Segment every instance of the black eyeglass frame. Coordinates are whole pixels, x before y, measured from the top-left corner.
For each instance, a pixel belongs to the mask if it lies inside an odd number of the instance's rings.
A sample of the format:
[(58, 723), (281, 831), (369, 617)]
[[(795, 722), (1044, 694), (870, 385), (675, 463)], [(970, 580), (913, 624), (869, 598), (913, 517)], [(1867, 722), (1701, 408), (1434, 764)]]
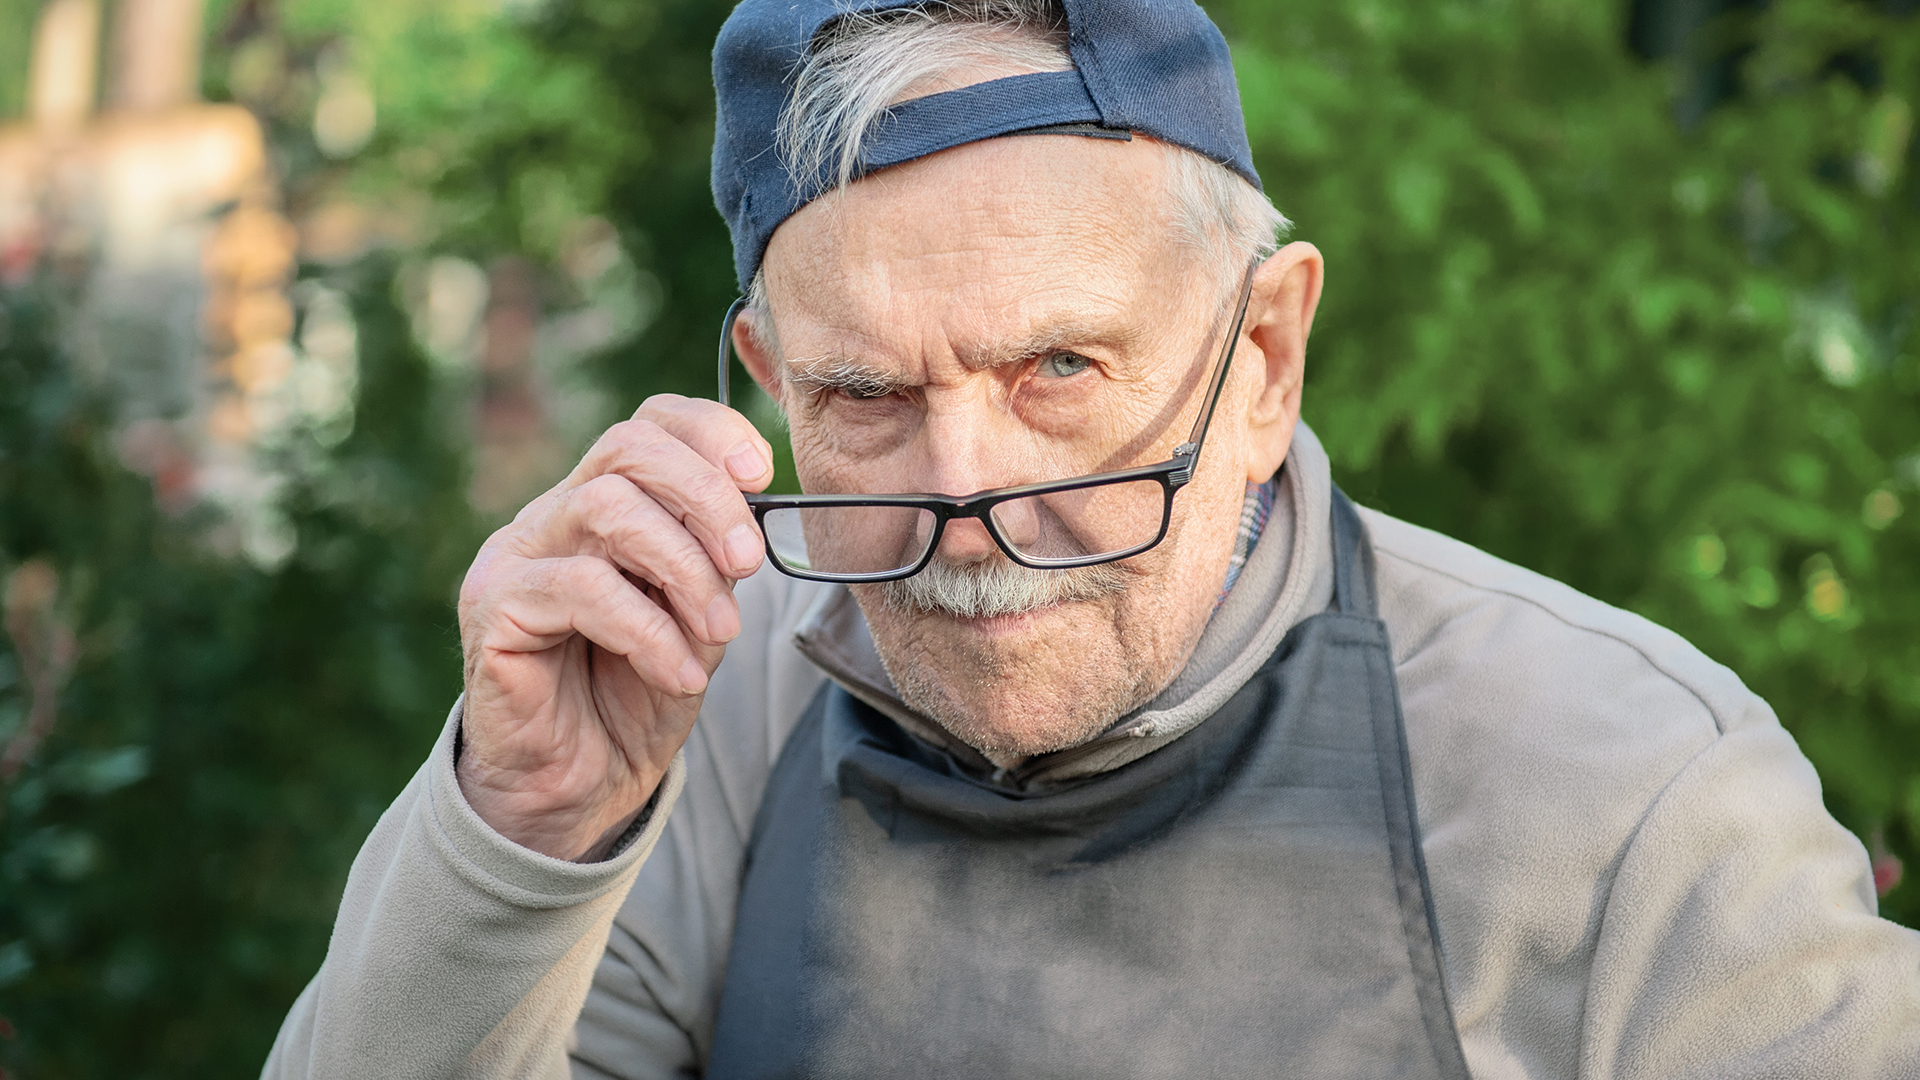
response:
[[(748, 494), (744, 496), (762, 532), (768, 558), (780, 572), (799, 579), (852, 584), (899, 580), (919, 574), (933, 560), (948, 521), (967, 518), (979, 519), (998, 547), (1017, 564), (1036, 569), (1066, 569), (1118, 561), (1150, 550), (1166, 537), (1174, 494), (1191, 479), (1243, 328), (1254, 276), (1261, 259), (1253, 258), (1243, 279), (1235, 312), (1207, 391), (1206, 403), (1186, 441), (1175, 447), (1172, 457), (1159, 463), (1053, 481), (990, 489), (963, 496), (932, 494), (871, 495), (867, 494), (778, 495)], [(1164, 498), (1160, 527), (1152, 539), (1120, 551), (1056, 559), (1037, 558), (1021, 554), (1002, 536), (990, 513), (994, 506), (1017, 499), (1149, 479), (1161, 483)], [(828, 573), (797, 569), (781, 560), (766, 533), (765, 515), (772, 510), (827, 508), (838, 506), (889, 506), (926, 510), (934, 515), (932, 534), (920, 559), (909, 567), (871, 573)], [(744, 296), (731, 304), (723, 322), (718, 361), (718, 402), (729, 406), (733, 327), (748, 302)]]

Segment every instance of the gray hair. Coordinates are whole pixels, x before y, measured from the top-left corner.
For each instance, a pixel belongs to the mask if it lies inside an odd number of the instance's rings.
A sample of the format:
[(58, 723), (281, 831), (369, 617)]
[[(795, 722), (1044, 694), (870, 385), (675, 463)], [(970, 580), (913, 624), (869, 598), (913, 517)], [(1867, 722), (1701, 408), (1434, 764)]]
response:
[[(895, 103), (961, 86), (968, 74), (983, 68), (1003, 75), (1072, 70), (1065, 16), (1057, 0), (933, 0), (918, 6), (871, 13), (848, 13), (829, 22), (816, 36), (794, 82), (794, 90), (781, 114), (775, 140), (791, 177), (829, 177), (831, 191), (855, 180), (865, 139)], [(1249, 258), (1271, 254), (1290, 223), (1255, 186), (1226, 166), (1181, 147), (1156, 142), (1168, 156), (1167, 189), (1173, 223), (1181, 241), (1222, 271), (1223, 292), (1238, 282), (1239, 269)], [(757, 314), (767, 312), (764, 269), (757, 270), (748, 292), (749, 305)], [(762, 330), (771, 331), (770, 320), (759, 319)]]
[(1128, 575), (1111, 563), (1060, 569), (1033, 569), (997, 556), (980, 564), (956, 565), (936, 558), (918, 575), (881, 584), (883, 601), (896, 610), (909, 613), (940, 613), (962, 618), (985, 618), (1022, 614), (1060, 603), (1097, 600), (1126, 591)]

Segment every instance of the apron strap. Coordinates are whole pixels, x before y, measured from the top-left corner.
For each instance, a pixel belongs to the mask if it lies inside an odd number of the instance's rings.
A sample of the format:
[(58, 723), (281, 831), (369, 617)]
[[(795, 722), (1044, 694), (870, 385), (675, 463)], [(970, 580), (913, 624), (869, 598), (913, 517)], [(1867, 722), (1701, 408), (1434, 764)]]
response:
[[(1382, 623), (1382, 637), (1370, 667), (1374, 737), (1396, 888), (1422, 1015), (1441, 1076), (1449, 1080), (1470, 1080), (1445, 980), (1437, 914), (1433, 904), (1418, 821), (1410, 757), (1391, 654)], [(1339, 612), (1378, 620), (1374, 551), (1354, 503), (1335, 485), (1330, 503), (1335, 561), (1335, 602)]]
[(1343, 613), (1377, 617), (1375, 581), (1375, 557), (1364, 526), (1354, 505), (1336, 484), (1331, 492), (1331, 517), (1335, 572), (1335, 608)]

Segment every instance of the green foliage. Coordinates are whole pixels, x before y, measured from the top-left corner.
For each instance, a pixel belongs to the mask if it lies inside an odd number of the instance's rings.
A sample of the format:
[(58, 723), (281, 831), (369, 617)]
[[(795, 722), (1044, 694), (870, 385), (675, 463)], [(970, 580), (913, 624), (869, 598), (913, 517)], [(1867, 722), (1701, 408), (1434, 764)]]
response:
[[(0, 566), (44, 558), (60, 573), (60, 616), (77, 630), (81, 651), (48, 743), (5, 793), (0, 847), (0, 1007), (20, 1033), (0, 1060), (30, 1076), (247, 1075), (257, 1070), (283, 1013), (322, 955), (345, 870), (365, 834), (423, 756), (459, 686), (458, 642), (449, 600), (479, 536), (463, 503), (462, 461), (427, 408), (435, 390), (390, 300), (391, 267), (373, 264), (347, 279), (361, 328), (362, 393), (355, 431), (336, 448), (298, 468), (287, 506), (300, 538), (295, 556), (273, 573), (211, 555), (197, 537), (204, 522), (170, 520), (155, 511), (147, 481), (123, 470), (106, 444), (104, 414), (52, 349), (54, 311), (37, 288), (7, 293), (0, 325)], [(18, 656), (0, 651), (0, 727), (15, 729), (27, 705)]]
[[(1587, 4), (1526, 3), (1236, 5), (1219, 13), (1234, 39), (1258, 161), (1277, 202), (1328, 256), (1328, 286), (1314, 336), (1305, 409), (1355, 496), (1638, 611), (1683, 634), (1767, 697), (1821, 771), (1833, 810), (1865, 837), (1877, 832), (1914, 867), (1920, 834), (1920, 495), (1920, 351), (1910, 332), (1920, 298), (1920, 187), (1914, 180), (1912, 105), (1920, 88), (1920, 24), (1852, 3), (1783, 0), (1739, 28), (1750, 47), (1745, 92), (1686, 133), (1671, 122), (1664, 80), (1619, 50), (1616, 14)], [(1920, 923), (1920, 889), (1909, 883), (1883, 901), (1889, 915)], [(1870, 56), (1879, 74), (1863, 86), (1829, 61)]]

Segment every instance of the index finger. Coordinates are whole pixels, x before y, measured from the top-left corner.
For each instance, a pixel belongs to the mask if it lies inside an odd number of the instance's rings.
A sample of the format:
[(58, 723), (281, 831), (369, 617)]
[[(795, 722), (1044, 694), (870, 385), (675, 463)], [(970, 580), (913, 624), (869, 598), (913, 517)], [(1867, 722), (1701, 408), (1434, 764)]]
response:
[(617, 468), (629, 450), (628, 444), (646, 430), (656, 429), (679, 441), (729, 477), (740, 491), (759, 491), (772, 481), (773, 471), (771, 446), (742, 414), (719, 403), (687, 398), (671, 393), (648, 398), (630, 419), (614, 425), (601, 435), (557, 489), (575, 488)]
[(634, 419), (650, 421), (694, 450), (698, 454), (733, 478), (743, 491), (760, 491), (774, 478), (772, 447), (740, 412), (714, 401), (663, 393), (647, 399), (635, 413)]

